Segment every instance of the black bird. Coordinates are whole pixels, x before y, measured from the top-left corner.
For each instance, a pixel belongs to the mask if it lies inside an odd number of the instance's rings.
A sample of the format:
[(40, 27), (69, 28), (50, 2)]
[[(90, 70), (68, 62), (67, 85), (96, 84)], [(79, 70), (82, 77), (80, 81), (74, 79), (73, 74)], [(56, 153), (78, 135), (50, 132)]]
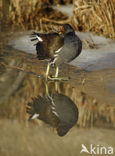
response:
[[(77, 57), (81, 52), (82, 48), (82, 43), (78, 36), (75, 33), (74, 29), (68, 24), (64, 24), (62, 27), (62, 30), (59, 32), (55, 32), (44, 34), (46, 33), (40, 33), (34, 32), (32, 35), (32, 37), (36, 37), (31, 40), (33, 41), (35, 40), (39, 41), (35, 44), (36, 46), (37, 55), (39, 60), (49, 59), (48, 66), (47, 64), (46, 77), (46, 81), (47, 79), (52, 80), (60, 80), (62, 79), (58, 77), (59, 68), (57, 67), (63, 63), (66, 63), (71, 61)], [(49, 74), (51, 64), (56, 66), (56, 72), (54, 77), (50, 77)]]
[(43, 121), (53, 127), (56, 128), (57, 132), (59, 136), (64, 136), (76, 123), (78, 119), (78, 111), (77, 107), (70, 98), (64, 95), (60, 94), (56, 93), (58, 94), (46, 95), (42, 97), (40, 96), (36, 97), (38, 98), (33, 98), (33, 99), (32, 103), (28, 103), (27, 112), (28, 114), (29, 112), (30, 116), (29, 120), (31, 120), (37, 118)]

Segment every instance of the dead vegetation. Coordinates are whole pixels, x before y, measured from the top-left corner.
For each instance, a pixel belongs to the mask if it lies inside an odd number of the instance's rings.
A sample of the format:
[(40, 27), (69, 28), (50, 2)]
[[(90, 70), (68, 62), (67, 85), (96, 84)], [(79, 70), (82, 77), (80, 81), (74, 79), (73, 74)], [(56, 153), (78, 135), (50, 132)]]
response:
[[(73, 15), (71, 19), (65, 14), (52, 8), (52, 5), (57, 5), (64, 4), (66, 5), (72, 3), (72, 0), (55, 0), (57, 1), (51, 0), (43, 0), (45, 1), (40, 0), (36, 0), (30, 1), (26, 0), (22, 1), (18, 0), (10, 0), (8, 17), (6, 21), (7, 21), (7, 25), (15, 26), (20, 27), (24, 30), (32, 29), (42, 31), (49, 31), (53, 29), (57, 29), (57, 26), (59, 26), (65, 23), (71, 23), (77, 31), (85, 31), (89, 32), (90, 31), (103, 36), (111, 38), (115, 38), (115, 1), (113, 0), (108, 0), (104, 1), (100, 0), (74, 0), (73, 3), (74, 6), (73, 11)], [(3, 11), (5, 17), (7, 11)], [(5, 1), (2, 2), (5, 3)]]
[[(52, 30), (52, 26), (54, 30), (55, 25), (56, 26), (65, 23), (63, 22), (68, 22), (68, 16), (58, 11), (53, 9), (51, 5), (50, 1), (46, 0), (46, 1), (37, 0), (31, 1), (26, 0), (22, 2), (23, 1), (11, 1), (9, 11), (9, 17), (8, 15), (7, 23), (11, 24), (12, 25), (20, 25), (24, 30), (33, 29), (41, 31), (48, 31)], [(53, 1), (55, 2), (51, 4), (56, 4), (60, 2), (58, 1)]]
[(94, 32), (100, 35), (101, 34), (107, 37), (114, 38), (115, 38), (115, 1), (113, 0), (108, 0), (104, 1), (100, 0), (74, 0), (74, 6), (73, 13), (72, 22), (75, 28), (80, 31), (85, 31), (90, 32), (88, 31)]

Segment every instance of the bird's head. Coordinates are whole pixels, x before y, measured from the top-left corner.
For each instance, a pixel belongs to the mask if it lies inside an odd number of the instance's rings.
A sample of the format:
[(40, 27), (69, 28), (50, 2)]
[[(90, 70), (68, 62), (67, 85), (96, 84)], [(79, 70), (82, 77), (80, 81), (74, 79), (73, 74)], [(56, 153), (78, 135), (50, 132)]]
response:
[(57, 127), (57, 132), (59, 136), (63, 136), (66, 135), (69, 130), (70, 130), (71, 126), (64, 123), (63, 124), (59, 124), (59, 127)]
[(59, 34), (63, 34), (74, 33), (74, 30), (70, 24), (64, 24), (62, 27), (61, 32), (60, 30)]

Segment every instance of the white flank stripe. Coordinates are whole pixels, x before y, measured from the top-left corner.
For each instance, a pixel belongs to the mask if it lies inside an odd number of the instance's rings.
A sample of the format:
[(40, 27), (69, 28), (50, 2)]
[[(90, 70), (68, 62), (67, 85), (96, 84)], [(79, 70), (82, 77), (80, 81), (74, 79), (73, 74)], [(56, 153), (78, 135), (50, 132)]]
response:
[(55, 51), (55, 53), (59, 53), (62, 48), (63, 47), (59, 48), (59, 49)]
[(53, 60), (54, 61), (50, 63), (54, 64), (57, 59), (57, 57)]
[(53, 113), (58, 117), (60, 116), (58, 114), (55, 110), (55, 104), (52, 97), (50, 95), (49, 97), (50, 99), (52, 104), (51, 109), (52, 107), (52, 113)]
[(50, 99), (53, 106), (52, 107), (54, 106), (55, 108), (55, 104), (52, 97), (50, 96), (48, 96)]
[(55, 107), (54, 106), (50, 107), (53, 109), (51, 110), (55, 110)]
[(59, 116), (55, 111), (52, 111), (58, 118)]
[(57, 57), (58, 55), (59, 54), (55, 54), (54, 57)]
[(31, 119), (31, 120), (36, 118), (39, 117), (39, 114), (34, 114)]
[(42, 38), (36, 35), (36, 36), (38, 40), (38, 41), (42, 42), (43, 41)]

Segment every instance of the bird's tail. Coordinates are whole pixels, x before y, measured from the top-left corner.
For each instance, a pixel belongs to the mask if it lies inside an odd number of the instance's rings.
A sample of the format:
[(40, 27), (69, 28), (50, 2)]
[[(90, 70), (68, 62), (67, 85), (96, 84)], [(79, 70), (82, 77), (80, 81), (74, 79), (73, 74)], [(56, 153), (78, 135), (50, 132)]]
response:
[(43, 41), (41, 37), (43, 34), (42, 33), (32, 32), (31, 36), (30, 37), (32, 38), (31, 41), (38, 41), (42, 42)]
[(38, 98), (32, 98), (32, 102), (30, 104), (30, 101), (27, 105), (26, 111), (29, 115), (30, 114), (29, 120), (36, 119), (34, 118), (39, 118), (40, 113), (42, 108), (44, 105), (44, 99), (40, 96), (36, 97)]

